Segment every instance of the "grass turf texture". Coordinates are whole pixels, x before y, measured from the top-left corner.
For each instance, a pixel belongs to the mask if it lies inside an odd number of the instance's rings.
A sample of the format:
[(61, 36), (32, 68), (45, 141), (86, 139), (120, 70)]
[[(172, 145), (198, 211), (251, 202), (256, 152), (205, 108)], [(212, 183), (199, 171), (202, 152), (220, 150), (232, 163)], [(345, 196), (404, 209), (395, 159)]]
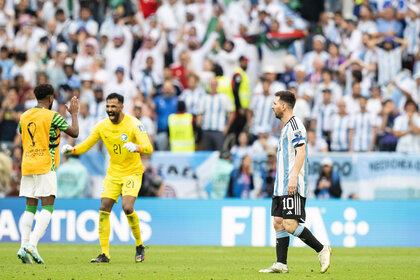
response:
[(2, 243), (0, 247), (0, 279), (130, 279), (262, 279), (420, 279), (420, 248), (334, 248), (331, 268), (324, 274), (320, 274), (317, 255), (311, 248), (289, 248), (289, 274), (260, 274), (257, 270), (269, 267), (275, 260), (275, 248), (235, 247), (158, 246), (152, 246), (146, 250), (146, 262), (135, 264), (134, 259), (134, 246), (116, 245), (111, 245), (111, 264), (91, 264), (90, 259), (96, 257), (99, 252), (99, 246), (87, 245), (39, 244), (38, 250), (46, 263), (45, 265), (32, 264), (34, 265), (23, 264), (16, 256), (20, 244), (12, 244)]

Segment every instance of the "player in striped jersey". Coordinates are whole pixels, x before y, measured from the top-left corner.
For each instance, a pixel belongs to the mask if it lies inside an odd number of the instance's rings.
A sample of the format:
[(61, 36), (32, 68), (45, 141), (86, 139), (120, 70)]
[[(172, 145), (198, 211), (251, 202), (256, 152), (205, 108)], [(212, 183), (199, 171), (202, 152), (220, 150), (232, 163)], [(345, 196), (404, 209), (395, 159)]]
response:
[(377, 116), (371, 114), (367, 112), (367, 98), (362, 96), (359, 99), (360, 108), (360, 112), (355, 114), (351, 117), (350, 126), (350, 135), (352, 144), (349, 150), (351, 151), (360, 152), (373, 151), (375, 144), (376, 140), (377, 126), (378, 120)]
[(331, 120), (330, 135), (331, 143), (330, 147), (331, 151), (338, 152), (344, 152), (349, 150), (349, 146), (351, 146), (351, 139), (349, 136), (350, 118), (346, 111), (346, 102), (342, 99), (337, 103), (338, 109), (338, 113), (333, 116)]
[(274, 227), (276, 231), (276, 244), (277, 262), (267, 269), (259, 270), (263, 273), (288, 273), (287, 260), (287, 254), (289, 243), (289, 233), (299, 238), (318, 253), (322, 273), (326, 272), (330, 264), (331, 248), (323, 245), (318, 241), (308, 229), (301, 224), (305, 219), (305, 205), (307, 193), (308, 162), (306, 155), (307, 148), (306, 143), (307, 139), (306, 130), (302, 122), (293, 115), (293, 110), (296, 100), (295, 95), (289, 91), (280, 91), (276, 93), (272, 108), (276, 116), (284, 124), (278, 146), (277, 157), (277, 170), (273, 196), (271, 214), (274, 218)]

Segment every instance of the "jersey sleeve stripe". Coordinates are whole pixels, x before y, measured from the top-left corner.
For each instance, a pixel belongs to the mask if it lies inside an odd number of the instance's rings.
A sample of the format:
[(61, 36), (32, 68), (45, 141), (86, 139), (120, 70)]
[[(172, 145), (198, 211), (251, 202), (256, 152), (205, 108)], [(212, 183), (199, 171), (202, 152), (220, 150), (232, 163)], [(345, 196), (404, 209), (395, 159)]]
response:
[(298, 127), (295, 119), (294, 118), (293, 116), (291, 120), (290, 121), (290, 122), (292, 126), (293, 130), (298, 130)]

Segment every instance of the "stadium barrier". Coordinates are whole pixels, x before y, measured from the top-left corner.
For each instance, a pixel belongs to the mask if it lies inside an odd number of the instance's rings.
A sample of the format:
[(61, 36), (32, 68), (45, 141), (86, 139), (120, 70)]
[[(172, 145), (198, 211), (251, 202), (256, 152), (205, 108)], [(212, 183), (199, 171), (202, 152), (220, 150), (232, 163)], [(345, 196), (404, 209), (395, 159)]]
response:
[[(275, 236), (270, 215), (271, 200), (237, 200), (233, 199), (215, 200), (186, 200), (142, 199), (136, 201), (135, 208), (139, 215), (142, 237), (146, 244), (155, 245), (205, 245), (228, 246), (275, 246)], [(420, 247), (418, 235), (420, 228), (420, 203), (413, 201), (347, 201), (333, 200), (327, 201), (307, 200), (307, 227), (324, 243), (339, 247), (371, 246), (376, 247), (390, 246), (394, 247)], [(76, 243), (89, 243), (98, 244), (98, 209), (101, 201), (93, 199), (58, 199), (56, 203), (51, 222), (41, 242)], [(0, 242), (20, 242), (19, 225), (21, 216), (25, 208), (25, 200), (17, 198), (0, 199)], [(116, 244), (133, 244), (134, 240), (119, 201), (115, 206), (111, 216), (111, 243)], [(291, 237), (291, 246), (304, 246), (300, 239)]]
[[(362, 199), (420, 199), (420, 154), (411, 154), (376, 152), (372, 153), (334, 153), (309, 155), (309, 162), (308, 179), (309, 185), (308, 198), (314, 197), (314, 190), (321, 166), (321, 162), (324, 157), (331, 157), (334, 163), (334, 170), (340, 174), (341, 184), (343, 191), (342, 198), (347, 198), (350, 194), (355, 193)], [(163, 152), (155, 152), (152, 157), (151, 164), (158, 174), (162, 176), (167, 187), (165, 197), (188, 198), (208, 198), (212, 188), (212, 171), (217, 164), (219, 152), (211, 152), (179, 153)], [(97, 183), (95, 188), (100, 194), (102, 181), (105, 174), (105, 159), (102, 153), (89, 153), (81, 158), (83, 163), (88, 169), (92, 179)], [(257, 190), (262, 186), (261, 171), (265, 166), (267, 159), (265, 154), (252, 154), (253, 162), (254, 183)], [(233, 161), (237, 166), (241, 161), (237, 159)]]

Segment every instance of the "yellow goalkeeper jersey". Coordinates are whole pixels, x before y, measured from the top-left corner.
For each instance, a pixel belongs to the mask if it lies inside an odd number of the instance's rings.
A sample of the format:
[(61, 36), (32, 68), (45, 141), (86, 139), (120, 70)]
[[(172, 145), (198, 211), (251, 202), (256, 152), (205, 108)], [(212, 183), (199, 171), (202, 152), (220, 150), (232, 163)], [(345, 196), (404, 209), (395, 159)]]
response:
[(107, 149), (110, 156), (110, 162), (107, 174), (112, 177), (119, 178), (130, 175), (137, 174), (142, 174), (144, 171), (140, 155), (139, 153), (132, 153), (123, 147), (124, 144), (128, 142), (132, 142), (136, 144), (140, 147), (140, 153), (145, 154), (149, 154), (153, 152), (153, 146), (152, 146), (142, 123), (137, 119), (126, 114), (120, 124), (113, 124), (109, 118), (103, 120), (96, 124), (90, 136), (85, 141), (74, 147), (74, 154), (82, 154), (86, 152), (97, 143), (97, 142), (101, 137)]

